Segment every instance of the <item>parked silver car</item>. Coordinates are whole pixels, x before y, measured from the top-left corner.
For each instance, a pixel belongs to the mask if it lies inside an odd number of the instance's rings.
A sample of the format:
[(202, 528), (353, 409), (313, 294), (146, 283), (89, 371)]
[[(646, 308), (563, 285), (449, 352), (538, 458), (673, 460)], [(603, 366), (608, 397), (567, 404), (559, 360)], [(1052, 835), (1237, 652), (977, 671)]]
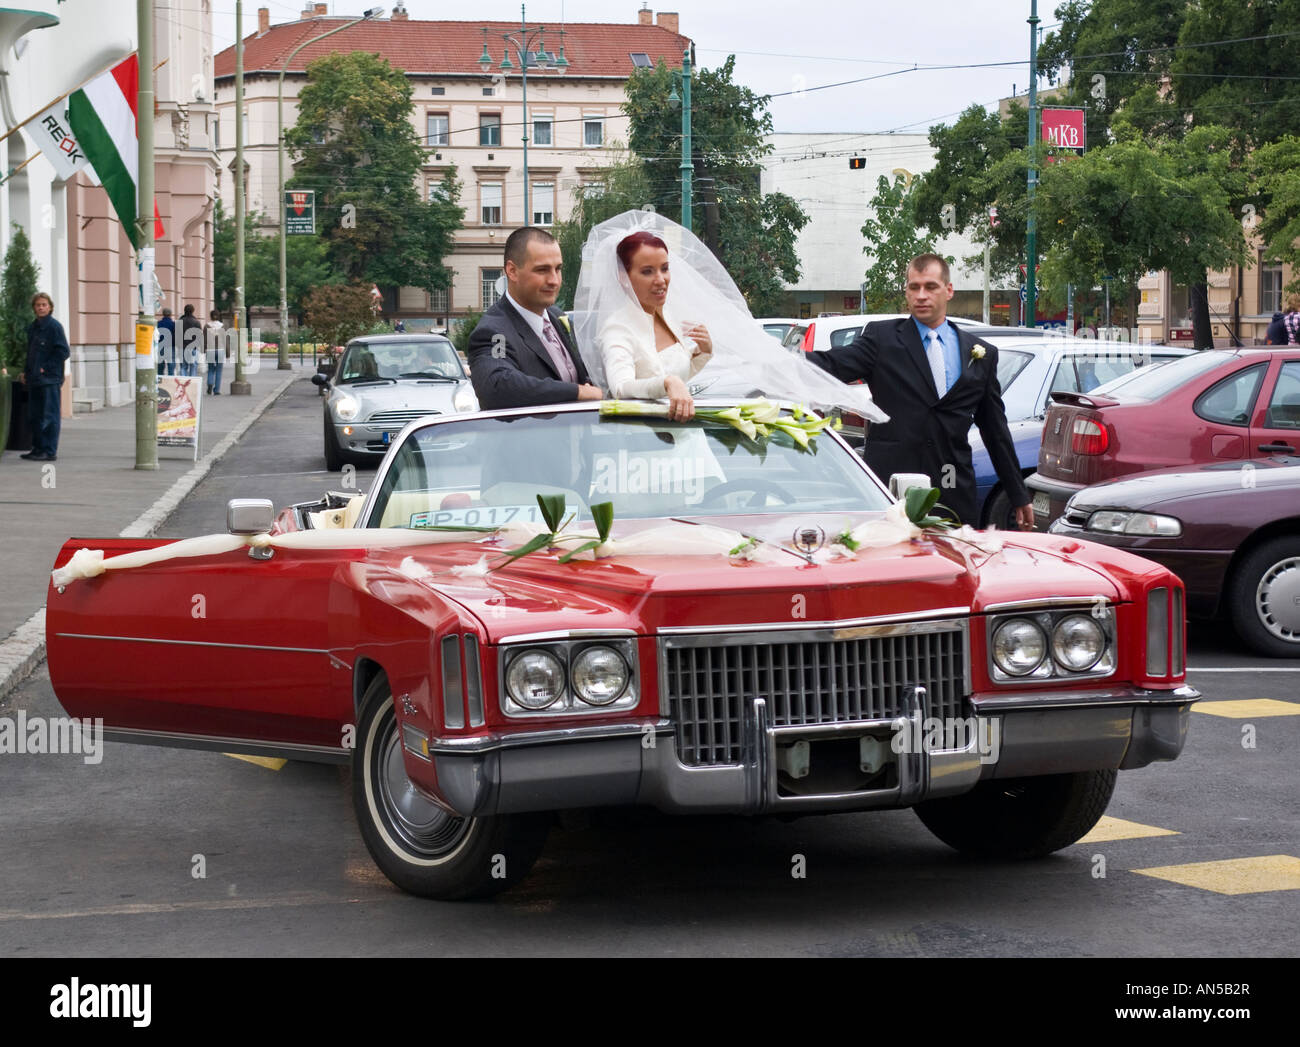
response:
[(324, 409), (323, 443), (326, 468), (338, 471), (346, 461), (377, 463), (408, 422), (429, 415), (475, 411), (479, 408), (468, 375), (450, 340), (440, 335), (402, 334), (357, 338), (349, 342), (332, 377), (316, 374), (312, 381), (329, 392)]

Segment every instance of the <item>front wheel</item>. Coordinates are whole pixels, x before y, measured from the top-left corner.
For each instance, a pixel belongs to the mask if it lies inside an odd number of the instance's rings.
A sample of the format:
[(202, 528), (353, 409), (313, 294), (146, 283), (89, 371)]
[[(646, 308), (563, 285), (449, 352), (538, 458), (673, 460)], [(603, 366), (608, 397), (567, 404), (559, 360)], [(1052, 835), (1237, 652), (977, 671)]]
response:
[(549, 814), (484, 817), (459, 817), (436, 805), (414, 788), (405, 771), (400, 734), (388, 681), (381, 675), (370, 685), (364, 698), (353, 758), (353, 802), (363, 838), (376, 864), (395, 885), (416, 896), (445, 900), (488, 897), (509, 888), (528, 874), (543, 848), (549, 829)]
[(1117, 771), (1099, 770), (1085, 772), (979, 782), (971, 792), (958, 796), (927, 801), (916, 806), (916, 814), (931, 832), (945, 843), (963, 853), (980, 858), (1021, 859), (1041, 857), (1075, 843), (1097, 825), (1115, 789)]
[(328, 412), (324, 416), (324, 428), (323, 439), (324, 457), (327, 471), (334, 472), (341, 470), (344, 463), (342, 454)]
[(1225, 594), (1227, 606), (1235, 628), (1242, 640), (1258, 653), (1274, 657), (1300, 657), (1300, 536), (1286, 535), (1266, 541), (1246, 554), (1235, 569)]

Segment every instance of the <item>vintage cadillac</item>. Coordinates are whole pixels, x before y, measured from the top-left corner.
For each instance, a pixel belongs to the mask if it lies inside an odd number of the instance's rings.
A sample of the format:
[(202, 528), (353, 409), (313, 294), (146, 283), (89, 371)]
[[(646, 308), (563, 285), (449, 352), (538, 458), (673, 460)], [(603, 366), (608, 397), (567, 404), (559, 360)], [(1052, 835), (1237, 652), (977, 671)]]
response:
[(585, 404), (431, 417), (406, 426), (363, 497), (333, 496), (274, 515), (269, 502), (232, 501), (226, 534), (181, 540), (70, 540), (59, 555), (47, 603), (49, 677), (69, 715), (104, 718), (110, 740), (351, 763), (355, 812), (372, 857), (394, 883), (415, 894), (448, 900), (493, 894), (528, 875), (557, 811), (640, 804), (679, 814), (779, 815), (910, 807), (941, 840), (965, 853), (998, 858), (1039, 857), (1078, 841), (1103, 815), (1120, 771), (1179, 756), (1196, 692), (1185, 685), (1183, 585), (1163, 566), (1111, 547), (1044, 534), (946, 532), (897, 501), (842, 439), (808, 414), (763, 404), (701, 406), (693, 422), (670, 422), (651, 406)]

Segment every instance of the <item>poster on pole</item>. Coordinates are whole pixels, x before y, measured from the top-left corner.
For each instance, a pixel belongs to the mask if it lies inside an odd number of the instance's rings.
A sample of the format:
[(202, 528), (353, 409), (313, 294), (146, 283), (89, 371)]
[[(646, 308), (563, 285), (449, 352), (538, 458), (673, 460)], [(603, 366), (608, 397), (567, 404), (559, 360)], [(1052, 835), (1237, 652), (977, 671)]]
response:
[(310, 235), (316, 233), (314, 191), (286, 190), (284, 196), (284, 204), (286, 217), (285, 228), (286, 235)]
[(1061, 149), (1077, 150), (1082, 153), (1086, 148), (1086, 131), (1085, 110), (1081, 108), (1051, 107), (1043, 107), (1041, 111), (1041, 140), (1044, 145)]
[(170, 452), (165, 457), (198, 459), (201, 434), (201, 413), (203, 378), (196, 376), (159, 376), (157, 383), (157, 444), (162, 458), (164, 448)]

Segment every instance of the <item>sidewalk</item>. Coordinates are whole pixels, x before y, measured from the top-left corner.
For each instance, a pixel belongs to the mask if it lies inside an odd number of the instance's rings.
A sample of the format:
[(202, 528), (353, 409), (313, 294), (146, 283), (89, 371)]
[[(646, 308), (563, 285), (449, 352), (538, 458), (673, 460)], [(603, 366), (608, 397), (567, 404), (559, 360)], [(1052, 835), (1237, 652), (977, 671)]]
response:
[(277, 371), (273, 357), (248, 375), (253, 395), (242, 397), (225, 395), (204, 398), (200, 460), (160, 457), (157, 471), (135, 470), (134, 403), (63, 419), (57, 462), (22, 461), (19, 451), (5, 451), (0, 458), (0, 534), (4, 540), (0, 572), (0, 702), (44, 656), (44, 608), (50, 570), (60, 547), (69, 537), (150, 536), (236, 441), (293, 381), (309, 378), (313, 371), (310, 361), (287, 372)]

